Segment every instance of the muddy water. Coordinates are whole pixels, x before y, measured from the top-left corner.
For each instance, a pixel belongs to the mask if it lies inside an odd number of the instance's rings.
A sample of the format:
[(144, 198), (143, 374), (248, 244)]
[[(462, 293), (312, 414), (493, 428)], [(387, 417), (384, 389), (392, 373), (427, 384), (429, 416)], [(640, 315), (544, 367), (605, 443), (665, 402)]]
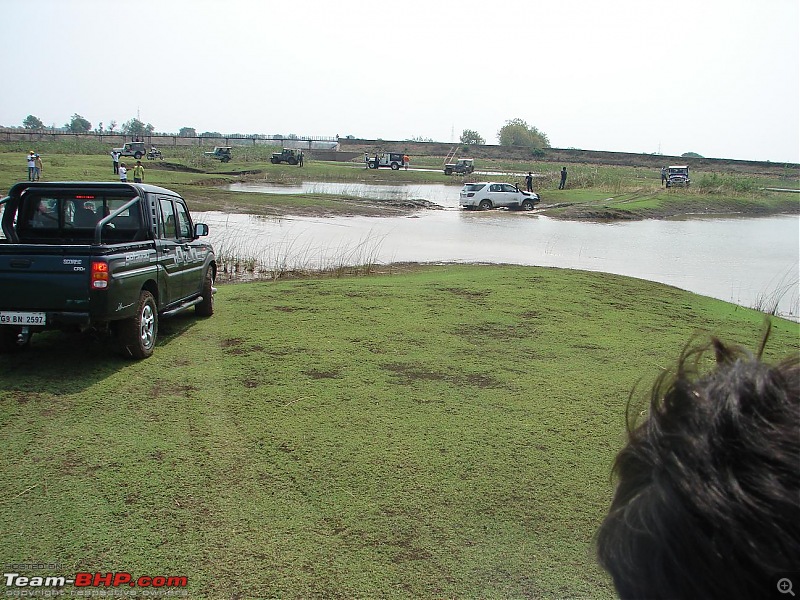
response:
[(345, 195), (362, 198), (371, 198), (385, 200), (407, 200), (422, 199), (439, 204), (444, 207), (454, 208), (458, 206), (460, 185), (425, 184), (421, 185), (388, 185), (351, 183), (317, 182), (308, 181), (296, 186), (246, 183), (231, 184), (225, 188), (232, 191), (274, 194), (326, 194)]
[[(614, 273), (665, 283), (751, 308), (785, 291), (778, 305), (780, 314), (798, 317), (798, 271), (800, 260), (800, 220), (796, 215), (761, 218), (704, 218), (606, 223), (559, 221), (535, 214), (503, 211), (467, 212), (457, 209), (458, 186), (429, 185), (423, 186), (389, 186), (391, 193), (406, 193), (441, 204), (450, 210), (420, 212), (411, 216), (384, 218), (352, 217), (277, 219), (212, 212), (196, 214), (196, 219), (208, 223), (217, 251), (254, 259), (268, 267), (280, 265), (292, 268), (327, 268), (344, 264), (384, 263), (409, 261), (430, 262), (481, 262), (562, 267)], [(354, 184), (340, 184), (350, 189), (351, 196)]]

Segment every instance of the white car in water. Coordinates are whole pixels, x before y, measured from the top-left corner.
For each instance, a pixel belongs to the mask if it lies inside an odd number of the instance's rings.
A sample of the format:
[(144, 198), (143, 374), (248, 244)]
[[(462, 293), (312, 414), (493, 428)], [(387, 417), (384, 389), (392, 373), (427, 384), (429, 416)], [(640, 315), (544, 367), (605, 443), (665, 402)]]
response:
[(460, 193), (460, 207), (467, 209), (475, 209), (486, 210), (501, 207), (522, 210), (532, 210), (540, 200), (536, 193), (522, 191), (515, 185), (504, 183), (488, 182), (466, 183)]

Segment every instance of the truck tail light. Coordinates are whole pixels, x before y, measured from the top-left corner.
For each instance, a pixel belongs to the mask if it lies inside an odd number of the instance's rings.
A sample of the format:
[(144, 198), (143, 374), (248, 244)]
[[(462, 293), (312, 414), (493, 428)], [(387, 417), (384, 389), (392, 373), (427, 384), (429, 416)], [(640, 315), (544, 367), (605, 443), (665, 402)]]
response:
[(108, 263), (104, 262), (98, 261), (93, 261), (91, 265), (91, 289), (105, 289), (108, 287), (109, 273)]

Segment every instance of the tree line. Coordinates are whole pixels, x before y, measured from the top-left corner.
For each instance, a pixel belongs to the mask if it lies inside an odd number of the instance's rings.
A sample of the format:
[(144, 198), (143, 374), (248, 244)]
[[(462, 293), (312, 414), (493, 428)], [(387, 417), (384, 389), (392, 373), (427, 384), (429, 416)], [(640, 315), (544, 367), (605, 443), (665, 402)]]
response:
[[(527, 147), (533, 150), (549, 148), (550, 142), (547, 135), (520, 118), (516, 118), (507, 121), (500, 129), (497, 134), (498, 141), (501, 146), (518, 146)], [(126, 135), (135, 136), (146, 136), (154, 133), (154, 126), (149, 123), (145, 124), (137, 118), (132, 118), (120, 126), (120, 132)], [(76, 112), (63, 127), (73, 133), (91, 133), (93, 124)], [(459, 140), (464, 144), (484, 145), (486, 141), (478, 132), (470, 129), (464, 129)], [(191, 127), (182, 127), (178, 133), (179, 137), (222, 137), (219, 132), (205, 132), (198, 135), (195, 129)], [(29, 114), (23, 121), (23, 128), (30, 130), (40, 130), (46, 128), (40, 118)], [(101, 121), (94, 131), (114, 133), (117, 127), (117, 122), (113, 120), (105, 126)]]
[[(93, 131), (100, 133), (104, 132), (113, 133), (117, 130), (118, 123), (112, 119), (106, 126), (101, 122), (93, 129), (92, 123), (79, 114), (75, 112), (68, 123), (64, 124), (64, 128), (73, 133), (89, 133)], [(137, 118), (133, 118), (121, 125), (119, 130), (122, 134), (141, 137), (151, 135), (156, 131), (152, 124), (143, 122)], [(23, 120), (22, 127), (27, 130), (41, 130), (46, 128), (42, 120), (33, 115), (29, 115)], [(178, 137), (198, 137), (196, 130), (191, 127), (182, 127), (178, 133)], [(219, 132), (205, 132), (200, 134), (200, 137), (223, 137)]]

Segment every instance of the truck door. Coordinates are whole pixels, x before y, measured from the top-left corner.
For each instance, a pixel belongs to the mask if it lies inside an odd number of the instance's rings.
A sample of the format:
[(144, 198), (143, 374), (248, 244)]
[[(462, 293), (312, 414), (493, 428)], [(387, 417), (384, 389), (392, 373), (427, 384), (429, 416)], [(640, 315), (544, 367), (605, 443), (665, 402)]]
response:
[(175, 205), (171, 197), (159, 197), (158, 200), (161, 216), (159, 227), (160, 248), (159, 261), (164, 273), (164, 302), (169, 305), (183, 297), (183, 257), (182, 244), (178, 234), (177, 219)]
[(188, 209), (182, 199), (176, 198), (174, 202), (176, 217), (177, 233), (180, 246), (177, 250), (181, 256), (181, 291), (183, 298), (201, 292), (203, 281), (203, 269), (205, 262), (205, 244), (194, 238), (194, 229)]

